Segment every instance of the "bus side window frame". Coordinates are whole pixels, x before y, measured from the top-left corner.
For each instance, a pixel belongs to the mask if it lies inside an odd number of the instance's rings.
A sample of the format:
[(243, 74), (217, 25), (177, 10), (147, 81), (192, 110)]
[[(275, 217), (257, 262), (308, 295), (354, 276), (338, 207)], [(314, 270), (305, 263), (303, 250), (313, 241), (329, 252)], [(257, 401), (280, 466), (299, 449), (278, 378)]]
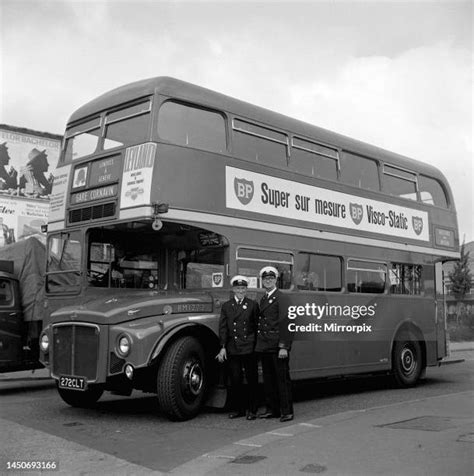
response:
[[(277, 286), (279, 289), (294, 290), (294, 279), (295, 257), (293, 251), (276, 249), (266, 248), (255, 246), (242, 244), (238, 244), (235, 249), (235, 255), (236, 273), (241, 274), (239, 265), (239, 261), (259, 262), (260, 263), (257, 273), (265, 266), (271, 265), (277, 268), (280, 273), (279, 265), (289, 265), (289, 287), (282, 287), (282, 275), (279, 276)], [(249, 250), (264, 253), (279, 253), (288, 255), (291, 259), (290, 261), (278, 260), (279, 259), (268, 260), (264, 258), (252, 258), (239, 256), (239, 250)], [(257, 281), (256, 289), (263, 287), (258, 273), (256, 277)], [(251, 278), (254, 276), (246, 276)]]
[(14, 295), (12, 283), (11, 279), (4, 278), (0, 278), (0, 307), (11, 307), (14, 303)]
[[(425, 290), (424, 279), (426, 275), (425, 266), (418, 263), (411, 263), (396, 261), (391, 261), (388, 271), (389, 277), (389, 293), (393, 296), (408, 296), (412, 297), (417, 296), (425, 296)], [(409, 269), (409, 273), (413, 278), (407, 280), (412, 281), (411, 286), (406, 286), (405, 283), (407, 279), (405, 277), (407, 268)], [(400, 273), (400, 267), (403, 267), (401, 275), (394, 271), (395, 266)], [(398, 279), (398, 283), (392, 283), (392, 276)], [(415, 278), (416, 273), (418, 273), (418, 282)], [(419, 271), (415, 271), (417, 267)], [(395, 292), (400, 291), (402, 292)]]
[[(383, 295), (388, 293), (387, 285), (387, 281), (389, 268), (386, 262), (382, 261), (356, 257), (353, 256), (346, 259), (345, 274), (346, 291), (351, 294), (372, 294)], [(356, 283), (355, 288), (352, 288), (349, 283), (349, 271), (356, 271), (375, 273), (379, 273), (383, 272), (385, 275), (383, 281), (383, 287), (381, 292), (371, 291), (363, 288), (364, 280), (360, 285)], [(356, 262), (369, 265), (373, 264), (374, 268), (366, 267), (356, 267), (350, 266), (351, 262)], [(374, 265), (380, 265), (384, 267), (384, 270), (378, 269)], [(370, 284), (370, 281), (366, 282)]]
[[(317, 253), (305, 251), (298, 251), (296, 257), (294, 273), (294, 287), (300, 291), (309, 292), (339, 293), (343, 292), (345, 288), (344, 284), (343, 261), (342, 256), (323, 253)], [(333, 258), (339, 260), (339, 278), (340, 288), (337, 290), (332, 290), (329, 288), (318, 286), (315, 287), (313, 282), (310, 283), (307, 288), (298, 283), (298, 281), (301, 277), (300, 274), (304, 273), (300, 268), (301, 263), (299, 258), (305, 256), (310, 259), (309, 268), (311, 270), (311, 257), (320, 257)], [(320, 279), (320, 275), (317, 273), (318, 280)], [(313, 270), (309, 272), (316, 274)], [(313, 289), (311, 289), (311, 284), (313, 284)]]

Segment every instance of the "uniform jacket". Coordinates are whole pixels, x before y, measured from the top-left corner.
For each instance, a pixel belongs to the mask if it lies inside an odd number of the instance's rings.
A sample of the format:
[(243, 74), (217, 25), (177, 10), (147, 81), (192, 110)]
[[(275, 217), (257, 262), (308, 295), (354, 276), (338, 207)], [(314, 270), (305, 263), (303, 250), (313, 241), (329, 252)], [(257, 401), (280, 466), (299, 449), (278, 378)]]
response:
[(276, 352), (281, 348), (291, 350), (292, 334), (288, 329), (289, 320), (288, 319), (288, 297), (278, 289), (273, 292), (268, 299), (265, 294), (260, 303), (260, 316), (258, 322), (256, 352)]
[(254, 352), (259, 309), (257, 302), (245, 297), (240, 305), (236, 302), (235, 298), (233, 298), (223, 304), (219, 323), (219, 334), (221, 346), (225, 347), (229, 355), (242, 355)]

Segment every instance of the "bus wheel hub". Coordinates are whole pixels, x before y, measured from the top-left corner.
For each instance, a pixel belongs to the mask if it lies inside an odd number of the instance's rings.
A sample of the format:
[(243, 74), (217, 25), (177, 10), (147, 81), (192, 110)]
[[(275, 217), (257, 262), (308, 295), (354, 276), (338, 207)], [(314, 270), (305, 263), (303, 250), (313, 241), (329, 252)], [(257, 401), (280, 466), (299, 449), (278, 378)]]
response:
[(405, 348), (402, 353), (401, 357), (403, 370), (408, 373), (412, 371), (414, 367), (414, 358), (413, 354), (411, 350), (407, 348)]
[(199, 395), (201, 390), (203, 381), (202, 374), (202, 370), (199, 362), (189, 362), (185, 367), (185, 373), (184, 377), (185, 379), (186, 385), (190, 393), (194, 395)]

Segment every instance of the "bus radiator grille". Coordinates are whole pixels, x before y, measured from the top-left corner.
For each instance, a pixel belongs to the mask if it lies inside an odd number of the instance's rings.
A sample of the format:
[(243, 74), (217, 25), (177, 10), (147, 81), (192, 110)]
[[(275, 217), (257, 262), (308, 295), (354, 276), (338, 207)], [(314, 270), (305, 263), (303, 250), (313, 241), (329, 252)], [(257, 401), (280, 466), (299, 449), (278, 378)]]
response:
[(85, 377), (89, 380), (95, 380), (97, 375), (99, 339), (99, 329), (95, 326), (73, 325), (57, 326), (53, 328), (53, 353), (52, 372), (54, 375), (77, 376)]

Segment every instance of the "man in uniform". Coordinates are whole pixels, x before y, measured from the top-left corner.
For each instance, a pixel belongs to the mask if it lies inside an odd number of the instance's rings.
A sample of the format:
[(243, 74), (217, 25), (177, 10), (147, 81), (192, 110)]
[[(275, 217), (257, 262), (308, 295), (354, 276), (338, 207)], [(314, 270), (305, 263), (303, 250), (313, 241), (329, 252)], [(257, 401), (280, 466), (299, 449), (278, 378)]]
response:
[(258, 323), (256, 350), (261, 360), (262, 364), (266, 411), (258, 415), (261, 418), (280, 418), (281, 423), (292, 420), (294, 416), (291, 389), (291, 383), (289, 371), (289, 353), (291, 348), (292, 336), (288, 329), (288, 303), (287, 298), (276, 286), (278, 275), (277, 269), (271, 266), (266, 266), (259, 271), (262, 283), (266, 291), (260, 302), (260, 317)]
[[(219, 334), (221, 346), (220, 352), (216, 357), (218, 361), (222, 363), (228, 358), (231, 384), (230, 391), (230, 407), (233, 411), (229, 414), (229, 418), (236, 418), (246, 416), (248, 420), (256, 420), (257, 404), (258, 372), (256, 356), (254, 351), (259, 310), (257, 302), (246, 297), (248, 279), (240, 274), (230, 279), (234, 294), (233, 298), (223, 304), (219, 323)], [(245, 371), (248, 387), (247, 396), (245, 393), (243, 383), (243, 370)]]

